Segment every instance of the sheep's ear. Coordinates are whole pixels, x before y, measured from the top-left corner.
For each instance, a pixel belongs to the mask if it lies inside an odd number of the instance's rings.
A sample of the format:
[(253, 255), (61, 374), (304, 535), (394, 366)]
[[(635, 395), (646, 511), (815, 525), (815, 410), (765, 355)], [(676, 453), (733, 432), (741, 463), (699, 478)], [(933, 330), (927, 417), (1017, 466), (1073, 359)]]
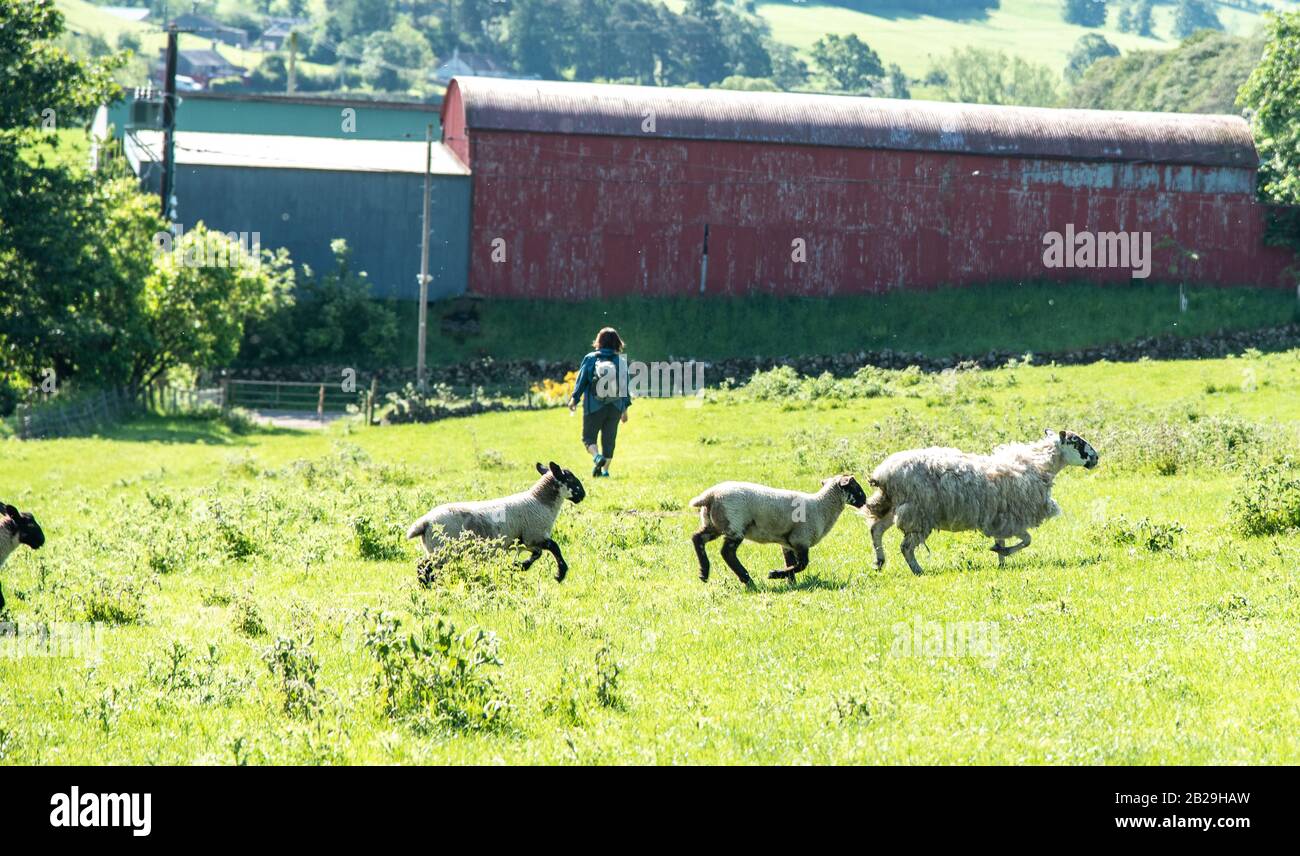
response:
[(547, 473), (547, 469), (540, 462), (536, 462), (535, 466), (538, 473), (544, 475)]
[(20, 515), (19, 511), (14, 505), (5, 504), (3, 507), (6, 514), (16, 520)]
[(555, 478), (560, 479), (562, 476), (563, 470), (556, 462), (552, 461), (549, 464), (549, 469), (551, 473)]
[(848, 487), (854, 481), (854, 477), (851, 475), (841, 475), (838, 480), (839, 486), (844, 487)]
[(1064, 443), (1066, 439), (1066, 432), (1062, 430), (1059, 433), (1058, 438), (1060, 442)]

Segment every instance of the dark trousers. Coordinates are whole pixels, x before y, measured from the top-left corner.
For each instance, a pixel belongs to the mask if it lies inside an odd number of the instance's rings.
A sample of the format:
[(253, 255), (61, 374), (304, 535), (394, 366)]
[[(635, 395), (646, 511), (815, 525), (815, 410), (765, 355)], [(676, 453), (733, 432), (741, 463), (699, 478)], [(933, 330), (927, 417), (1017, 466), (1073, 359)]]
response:
[(616, 439), (622, 412), (617, 406), (610, 404), (588, 413), (584, 413), (582, 439), (584, 446), (596, 445), (599, 432), (601, 453), (606, 458), (613, 458)]

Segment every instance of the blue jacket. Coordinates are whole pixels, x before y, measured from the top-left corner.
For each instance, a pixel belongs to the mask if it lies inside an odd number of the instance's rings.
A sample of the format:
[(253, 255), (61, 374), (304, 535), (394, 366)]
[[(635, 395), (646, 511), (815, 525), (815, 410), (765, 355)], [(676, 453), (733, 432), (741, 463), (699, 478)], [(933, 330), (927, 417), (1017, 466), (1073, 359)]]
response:
[(621, 412), (630, 407), (631, 400), (626, 387), (627, 377), (621, 379), (623, 396), (611, 402), (603, 402), (595, 397), (595, 367), (598, 356), (618, 361), (620, 355), (612, 349), (599, 349), (588, 354), (583, 358), (578, 371), (573, 392), (570, 401), (575, 404), (580, 398), (585, 398), (584, 413), (592, 413), (611, 403)]

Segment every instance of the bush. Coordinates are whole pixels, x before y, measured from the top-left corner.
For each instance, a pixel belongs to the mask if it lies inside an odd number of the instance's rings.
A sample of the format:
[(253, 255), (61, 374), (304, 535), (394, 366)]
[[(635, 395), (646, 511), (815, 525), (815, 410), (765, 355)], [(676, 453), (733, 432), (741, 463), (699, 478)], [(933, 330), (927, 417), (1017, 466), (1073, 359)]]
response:
[(442, 728), (461, 730), (495, 730), (504, 726), (510, 713), (510, 704), (495, 682), (489, 670), (501, 666), (495, 634), (481, 630), (458, 631), (454, 624), (441, 618), (411, 634), (399, 635), (400, 621), (389, 613), (367, 614), (366, 618), (371, 624), (365, 638), (365, 646), (380, 668), (373, 682), (381, 696), (386, 714), (393, 720), (405, 722), (418, 731), (427, 733)]
[(388, 561), (400, 559), (404, 556), (404, 532), (399, 524), (391, 523), (376, 526), (369, 515), (362, 514), (352, 518), (353, 545), (358, 557), (371, 561)]
[(63, 582), (57, 583), (52, 587), (62, 602), (62, 611), (70, 621), (102, 622), (117, 625), (136, 624), (142, 621), (146, 612), (146, 592), (150, 581), (130, 575), (110, 576), (94, 571), (70, 584)]
[(456, 538), (445, 539), (437, 549), (420, 560), (418, 575), (421, 582), (427, 585), (435, 583), (442, 589), (462, 588), (471, 591), (493, 594), (511, 591), (524, 587), (533, 579), (533, 574), (523, 570), (521, 564), (515, 560), (515, 553), (500, 540), (482, 539), (468, 532), (463, 532)]
[(1106, 531), (1112, 543), (1122, 546), (1140, 546), (1151, 552), (1163, 552), (1173, 549), (1176, 537), (1187, 530), (1178, 522), (1156, 523), (1145, 517), (1132, 523), (1122, 515), (1107, 524)]
[(317, 682), (320, 669), (319, 663), (312, 649), (312, 640), (280, 636), (274, 644), (263, 651), (263, 659), (272, 675), (279, 681), (283, 699), (283, 710), (289, 716), (301, 719), (313, 719), (321, 710), (323, 705)]
[(1244, 482), (1232, 502), (1230, 514), (1234, 528), (1243, 535), (1252, 536), (1270, 535), (1300, 528), (1300, 472), (1291, 458), (1285, 458), (1255, 467), (1247, 472)]

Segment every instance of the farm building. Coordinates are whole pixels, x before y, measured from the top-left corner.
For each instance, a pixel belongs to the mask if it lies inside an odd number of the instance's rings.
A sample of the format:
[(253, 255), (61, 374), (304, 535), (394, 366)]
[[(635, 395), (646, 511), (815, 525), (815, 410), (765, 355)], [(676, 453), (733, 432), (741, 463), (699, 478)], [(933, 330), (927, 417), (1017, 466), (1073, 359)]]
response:
[(820, 295), (1036, 279), (1130, 280), (1129, 267), (1047, 267), (1044, 239), (1048, 233), (1150, 233), (1153, 249), (1152, 279), (1231, 285), (1283, 286), (1291, 255), (1263, 244), (1267, 208), (1254, 200), (1258, 158), (1247, 123), (1239, 117), (1026, 108), (793, 94), (676, 89), (464, 77), (451, 81), (442, 106), (443, 140), (469, 171), (472, 188), (468, 289), (483, 296), (581, 299), (626, 294), (744, 294), (752, 291)]
[[(424, 141), (374, 140), (178, 131), (175, 140), (175, 189), (177, 222), (190, 229), (199, 221), (220, 232), (258, 233), (262, 249), (286, 248), (296, 265), (306, 264), (319, 274), (334, 269), (331, 240), (345, 238), (352, 251), (352, 269), (365, 272), (377, 297), (417, 300), (426, 148)], [(461, 294), (466, 280), (469, 194), (469, 177), (460, 162), (443, 144), (433, 143), (430, 246), (430, 295), (435, 298)], [(157, 193), (160, 181), (161, 132), (140, 130), (125, 136), (124, 153), (147, 188)]]

